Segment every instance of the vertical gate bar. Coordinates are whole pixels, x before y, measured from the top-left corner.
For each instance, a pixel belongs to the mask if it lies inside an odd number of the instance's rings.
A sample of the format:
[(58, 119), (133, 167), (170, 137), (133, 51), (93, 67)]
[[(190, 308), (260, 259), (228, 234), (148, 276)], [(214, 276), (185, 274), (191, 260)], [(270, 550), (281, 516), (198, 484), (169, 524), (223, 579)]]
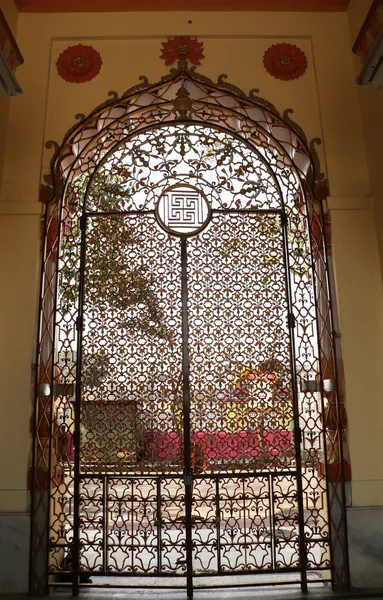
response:
[[(346, 489), (344, 475), (344, 461), (343, 442), (341, 425), (342, 418), (339, 399), (338, 362), (338, 350), (336, 342), (337, 333), (334, 329), (337, 317), (337, 311), (334, 278), (327, 249), (326, 228), (324, 224), (324, 216), (323, 203), (320, 202), (320, 214), (323, 231), (324, 265), (325, 279), (327, 286), (329, 312), (331, 327), (331, 339), (332, 361), (334, 368), (334, 379), (336, 395), (336, 411), (338, 426), (340, 465), (340, 480), (333, 483), (341, 488), (340, 510), (341, 514), (341, 527), (344, 536), (343, 553), (346, 591), (350, 588), (350, 570), (348, 548), (348, 540), (346, 494)], [(332, 587), (336, 591), (343, 588), (343, 582), (339, 583), (339, 579), (336, 575), (336, 557), (334, 545), (332, 508), (331, 503), (331, 495), (334, 491), (329, 489), (332, 483), (329, 481), (328, 472), (327, 447), (327, 426), (323, 423), (324, 452), (326, 477), (327, 516), (328, 520)], [(321, 337), (319, 333), (319, 313), (318, 309), (321, 284), (317, 284), (318, 270), (315, 266), (314, 256), (312, 256), (313, 285), (315, 302), (315, 321), (318, 340), (320, 379), (322, 383), (321, 392), (321, 401), (322, 415), (324, 415), (324, 408), (322, 356), (323, 352)], [(312, 243), (310, 233), (310, 242)]]
[(301, 433), (299, 419), (299, 409), (296, 366), (295, 357), (295, 343), (293, 329), (295, 325), (292, 307), (292, 301), (290, 279), (290, 270), (287, 235), (288, 218), (284, 210), (281, 214), (281, 220), (283, 244), (283, 250), (285, 269), (286, 293), (288, 306), (289, 320), (290, 355), (291, 373), (293, 397), (293, 408), (294, 438), (297, 480), (298, 508), (299, 530), (299, 545), (301, 580), (301, 588), (303, 592), (307, 592), (307, 559), (305, 538), (303, 496), (301, 448)]
[[(336, 404), (338, 427), (341, 469), (340, 472), (340, 480), (337, 484), (341, 486), (342, 493), (341, 504), (341, 524), (340, 526), (343, 531), (344, 540), (343, 551), (345, 578), (345, 589), (348, 590), (351, 584), (350, 577), (349, 550), (348, 534), (347, 513), (346, 486), (344, 471), (344, 456), (342, 426), (342, 417), (340, 404), (339, 383), (337, 370), (338, 360), (338, 351), (336, 341), (336, 333), (334, 330), (334, 309), (332, 301), (329, 266), (327, 263), (327, 275), (329, 282), (329, 301), (332, 326), (332, 340), (334, 367), (334, 375), (336, 394)], [(335, 582), (333, 576), (333, 589), (336, 584), (338, 589), (341, 587), (338, 580)], [(329, 467), (326, 462), (326, 469)], [(331, 522), (328, 527), (331, 529)], [(331, 554), (334, 556), (333, 549)], [(330, 503), (328, 508), (330, 511)]]
[[(29, 593), (33, 594), (37, 586), (36, 581), (37, 577), (35, 567), (38, 551), (34, 546), (36, 531), (37, 513), (36, 506), (39, 503), (35, 499), (40, 490), (36, 485), (36, 463), (38, 428), (38, 412), (40, 404), (40, 397), (39, 374), (41, 363), (41, 333), (43, 302), (43, 289), (46, 277), (45, 264), (45, 254), (47, 223), (47, 214), (48, 210), (46, 205), (44, 216), (43, 233), (44, 239), (44, 247), (42, 248), (40, 266), (41, 270), (39, 285), (39, 297), (37, 327), (37, 339), (35, 351), (34, 395), (33, 404), (33, 412), (32, 451), (31, 474), (30, 505), (30, 529), (29, 552)], [(46, 575), (45, 582), (45, 593), (48, 594), (48, 575)], [(48, 531), (50, 528), (50, 522), (48, 521)]]
[[(52, 329), (53, 330), (52, 337), (52, 359), (51, 382), (51, 386), (49, 398), (49, 409), (50, 421), (49, 425), (48, 456), (48, 473), (47, 488), (46, 492), (47, 496), (46, 503), (47, 501), (47, 515), (48, 521), (46, 539), (46, 555), (45, 559), (46, 563), (46, 590), (49, 591), (49, 548), (51, 524), (52, 493), (52, 453), (55, 451), (53, 443), (53, 422), (54, 418), (53, 401), (54, 375), (55, 369), (55, 347), (56, 313), (56, 309), (54, 313)], [(56, 272), (56, 278), (58, 275), (58, 268)], [(57, 291), (57, 281), (56, 283), (56, 293)]]
[(108, 477), (109, 476), (105, 475), (103, 481), (103, 572), (107, 572), (107, 546), (108, 524), (108, 503), (107, 499), (108, 495)]
[(83, 305), (84, 297), (85, 262), (86, 220), (86, 214), (83, 214), (80, 219), (81, 239), (80, 254), (79, 294), (77, 333), (78, 334), (77, 343), (76, 385), (75, 418), (74, 436), (75, 454), (74, 477), (74, 506), (73, 525), (74, 529), (73, 536), (72, 564), (73, 574), (72, 595), (77, 596), (79, 592), (79, 565), (80, 561), (79, 544), (79, 507), (80, 485), (80, 439), (81, 403), (81, 383), (82, 361)]
[[(329, 311), (331, 322), (331, 331), (332, 337), (331, 341), (334, 369), (334, 376), (336, 395), (336, 410), (338, 425), (339, 444), (341, 465), (340, 474), (340, 481), (336, 483), (341, 486), (342, 496), (340, 509), (342, 514), (340, 527), (343, 531), (344, 538), (343, 553), (345, 577), (345, 588), (350, 590), (350, 575), (349, 552), (347, 514), (346, 491), (344, 472), (344, 455), (342, 429), (342, 418), (340, 405), (340, 401), (338, 371), (337, 367), (341, 358), (337, 344), (337, 333), (335, 330), (335, 325), (339, 318), (335, 292), (334, 274), (328, 251), (328, 243), (326, 226), (324, 226), (325, 220), (323, 203), (320, 201), (320, 211), (323, 230), (323, 240), (325, 263), (325, 279), (327, 284), (328, 292)], [(326, 458), (326, 490), (328, 493), (328, 510), (330, 541), (330, 554), (332, 558), (332, 585), (333, 589), (341, 589), (343, 586), (336, 581), (334, 575), (334, 567), (335, 553), (333, 547), (333, 541), (331, 535), (332, 525), (329, 484), (328, 473), (328, 463)], [(315, 302), (316, 316), (316, 323), (318, 334), (319, 356), (321, 359), (321, 342), (319, 334), (318, 302)], [(317, 299), (316, 280), (314, 276), (313, 281), (314, 286), (315, 300)], [(323, 433), (326, 447), (326, 426), (324, 423), (324, 429)], [(314, 264), (313, 266), (313, 273), (315, 274)], [(323, 392), (322, 395), (321, 393), (323, 403)]]
[[(53, 310), (52, 325), (52, 337), (51, 346), (52, 350), (51, 359), (52, 363), (51, 368), (50, 382), (49, 409), (50, 420), (49, 425), (48, 453), (48, 476), (46, 493), (47, 497), (46, 500), (47, 520), (46, 545), (46, 590), (48, 593), (49, 587), (49, 547), (50, 537), (51, 517), (50, 512), (51, 508), (52, 478), (52, 454), (54, 450), (53, 439), (53, 423), (54, 415), (53, 404), (55, 373), (55, 346), (56, 342), (57, 304), (57, 300), (59, 273), (59, 268), (61, 231), (59, 227), (56, 242), (57, 246), (56, 255), (54, 266), (54, 289), (52, 297), (53, 301), (52, 312)], [(58, 222), (62, 223), (62, 214), (63, 210), (61, 206), (58, 212)]]
[(193, 598), (192, 555), (192, 538), (191, 525), (192, 517), (191, 513), (192, 509), (192, 483), (191, 448), (190, 415), (190, 373), (189, 350), (188, 311), (188, 292), (187, 269), (187, 241), (186, 237), (181, 237), (181, 295), (182, 317), (182, 368), (183, 390), (184, 450), (184, 471), (185, 493), (185, 528), (187, 580), (187, 594), (189, 599)]
[(273, 474), (269, 473), (268, 477), (269, 493), (269, 500), (270, 522), (270, 526), (271, 550), (272, 568), (276, 570), (276, 550), (275, 535), (274, 502), (274, 489)]
[(217, 568), (218, 574), (221, 570), (221, 545), (220, 541), (221, 541), (220, 537), (221, 527), (221, 517), (219, 501), (219, 478), (216, 478), (215, 484), (216, 492), (216, 513), (217, 535)]
[(248, 567), (248, 552), (247, 545), (248, 537), (249, 537), (246, 532), (246, 508), (245, 495), (246, 497), (245, 490), (245, 478), (242, 478), (242, 497), (243, 519), (243, 525), (242, 534), (244, 538), (244, 542), (243, 546), (244, 552), (244, 557), (245, 569), (249, 568)]
[(311, 267), (313, 275), (313, 285), (315, 304), (315, 325), (317, 334), (318, 346), (318, 351), (319, 373), (321, 385), (320, 394), (320, 399), (321, 415), (323, 415), (323, 427), (321, 435), (323, 446), (323, 452), (325, 468), (326, 485), (327, 515), (329, 539), (329, 543), (331, 575), (331, 581), (332, 587), (334, 590), (334, 579), (333, 575), (334, 561), (334, 557), (332, 535), (332, 525), (330, 512), (331, 504), (328, 470), (328, 458), (326, 432), (326, 426), (324, 420), (325, 411), (323, 387), (323, 372), (321, 356), (321, 344), (319, 328), (319, 317), (317, 307), (317, 297), (316, 272), (314, 262), (314, 257), (312, 257), (312, 263)]
[(157, 564), (158, 574), (161, 574), (162, 559), (161, 552), (161, 528), (162, 522), (161, 524), (162, 519), (161, 508), (161, 480), (159, 476), (156, 483), (157, 499), (157, 519), (156, 517), (157, 525)]
[[(130, 524), (132, 533), (134, 530), (135, 521), (134, 523), (135, 516), (134, 509), (135, 487), (136, 482), (134, 478), (130, 479), (131, 491), (130, 506), (131, 522)], [(134, 549), (132, 549), (131, 554), (131, 568), (132, 572), (134, 572), (135, 562), (135, 556)], [(119, 533), (119, 546), (121, 546), (121, 537)], [(121, 510), (122, 506), (120, 503), (120, 509), (118, 510)], [(139, 525), (140, 524), (137, 524), (137, 530)]]

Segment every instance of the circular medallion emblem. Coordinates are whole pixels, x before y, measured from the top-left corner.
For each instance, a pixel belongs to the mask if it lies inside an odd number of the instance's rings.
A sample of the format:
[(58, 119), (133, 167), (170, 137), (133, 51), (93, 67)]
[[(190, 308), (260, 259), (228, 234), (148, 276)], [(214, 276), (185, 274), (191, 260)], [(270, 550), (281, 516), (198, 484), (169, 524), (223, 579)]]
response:
[(175, 185), (166, 189), (160, 196), (156, 206), (156, 214), (158, 222), (166, 231), (175, 235), (184, 235), (188, 236), (197, 234), (204, 229), (210, 220), (210, 205), (205, 195), (198, 189), (192, 186), (186, 185)]
[(307, 59), (303, 51), (298, 47), (292, 44), (285, 43), (281, 43), (272, 46), (265, 52), (263, 61), (265, 69), (274, 77), (283, 80), (291, 80), (296, 79), (303, 75), (307, 68)]
[(102, 62), (100, 54), (92, 47), (79, 44), (78, 45), (69, 47), (60, 54), (56, 64), (58, 73), (65, 81), (73, 83), (81, 83), (89, 81), (95, 77), (99, 72), (101, 68)]

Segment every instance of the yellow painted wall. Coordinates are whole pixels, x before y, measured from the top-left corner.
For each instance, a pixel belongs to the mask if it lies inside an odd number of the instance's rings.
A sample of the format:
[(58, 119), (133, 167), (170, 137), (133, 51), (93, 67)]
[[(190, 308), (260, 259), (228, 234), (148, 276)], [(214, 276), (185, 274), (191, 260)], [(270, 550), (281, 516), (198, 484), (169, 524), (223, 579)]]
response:
[[(0, 98), (0, 183), (2, 178), (2, 169), (5, 150), (5, 143), (8, 120), (10, 100), (9, 98)], [(14, 37), (16, 37), (17, 33), (18, 12), (14, 3), (14, 0), (0, 0), (0, 8)]]
[[(27, 456), (29, 447), (28, 420), (30, 401), (30, 368), (37, 281), (37, 235), (40, 207), (37, 202), (41, 168), (48, 172), (51, 151), (44, 149), (44, 142), (52, 138), (60, 143), (65, 133), (75, 122), (75, 113), (87, 113), (106, 99), (109, 90), (114, 89), (120, 94), (138, 81), (138, 76), (145, 73), (153, 83), (169, 70), (159, 58), (161, 44), (168, 36), (179, 34), (195, 35), (204, 42), (206, 59), (198, 70), (213, 79), (223, 72), (228, 74), (230, 81), (247, 91), (255, 87), (280, 110), (295, 108), (293, 118), (302, 126), (309, 138), (322, 137), (321, 160), (328, 173), (331, 191), (330, 205), (334, 215), (334, 248), (343, 340), (353, 473), (355, 479), (354, 500), (356, 504), (383, 504), (383, 466), (380, 460), (383, 450), (383, 436), (379, 436), (377, 415), (380, 399), (380, 369), (368, 367), (382, 359), (382, 341), (375, 328), (383, 313), (382, 289), (376, 284), (379, 262), (375, 228), (370, 198), (371, 190), (364, 136), (351, 54), (348, 19), (345, 13), (241, 13), (148, 13), (53, 15), (20, 14), (18, 28), (18, 41), (27, 62), (17, 73), (25, 94), (11, 104), (3, 181), (0, 194), (0, 211), (7, 234), (4, 243), (7, 250), (1, 257), (0, 275), (7, 283), (3, 300), (7, 308), (3, 329), (2, 350), (7, 368), (0, 376), (0, 386), (3, 402), (7, 401), (8, 419), (0, 422), (0, 439), (10, 444), (17, 468), (11, 469), (3, 451), (0, 458), (0, 489), (25, 489)], [(102, 54), (102, 72), (91, 82), (79, 85), (67, 83), (58, 77), (55, 64), (62, 49), (79, 42), (92, 45)], [(283, 41), (295, 43), (305, 51), (309, 64), (307, 73), (297, 81), (283, 82), (268, 75), (262, 64), (263, 53), (270, 45)], [(6, 498), (0, 494), (0, 510), (7, 510)], [(7, 501), (17, 497), (9, 492)], [(21, 431), (17, 440), (15, 426)], [(366, 470), (365, 457), (369, 460)]]
[(381, 425), (383, 418), (383, 407), (381, 386), (379, 382), (382, 366), (383, 324), (383, 301), (377, 240), (375, 231), (373, 198), (331, 198), (329, 204), (332, 218), (333, 238), (333, 249), (344, 362), (346, 387), (346, 403), (349, 421), (348, 434), (353, 479), (352, 488), (352, 502), (354, 506), (375, 505), (383, 505), (383, 464), (381, 459), (383, 452)]
[[(383, 92), (374, 88), (370, 83), (362, 86), (358, 86), (358, 96), (367, 150), (367, 154), (371, 185), (371, 192), (375, 199), (375, 221), (377, 233), (381, 267), (383, 278), (383, 175), (382, 171), (383, 155), (382, 135), (383, 131)], [(371, 5), (371, 0), (351, 0), (347, 14), (349, 22), (351, 45), (355, 42), (357, 36)], [(358, 56), (353, 56), (355, 78), (361, 70), (361, 62)]]
[[(26, 478), (29, 406), (29, 384), (32, 346), (30, 342), (33, 329), (34, 305), (29, 293), (25, 295), (25, 290), (33, 288), (36, 275), (36, 264), (28, 249), (35, 243), (36, 232), (31, 225), (30, 217), (23, 215), (20, 219), (11, 214), (4, 216), (0, 203), (0, 329), (1, 333), (0, 354), (0, 404), (3, 417), (0, 429), (0, 506), (3, 511), (25, 511), (27, 498), (26, 489)], [(4, 159), (6, 151), (6, 140), (9, 120), (9, 110), (12, 103), (18, 102), (18, 97), (0, 98), (0, 183), (2, 180)], [(0, 0), (0, 7), (14, 36), (17, 37), (18, 12), (13, 0)], [(29, 343), (29, 357), (25, 346)], [(14, 455), (17, 460), (11, 460)]]
[(36, 284), (38, 268), (37, 258), (38, 254), (38, 218), (27, 214), (17, 215), (0, 215), (0, 267), (2, 290), (0, 297), (0, 319), (1, 343), (0, 347), (1, 419), (0, 430), (1, 442), (0, 465), (0, 510), (14, 512), (25, 511), (27, 499), (26, 486), (27, 463), (30, 444), (29, 431), (29, 424), (31, 393), (31, 368), (35, 322), (36, 315), (35, 310)]
[[(350, 342), (344, 341), (344, 352), (347, 353), (350, 343), (357, 346), (362, 342), (361, 350), (367, 345), (377, 351), (365, 354), (362, 350), (348, 360), (348, 369), (354, 368), (367, 375), (355, 382), (355, 391), (359, 388), (358, 393), (360, 400), (359, 411), (360, 423), (351, 421), (349, 434), (352, 451), (352, 462), (354, 474), (353, 493), (353, 500), (356, 505), (371, 504), (381, 505), (383, 501), (383, 465), (379, 459), (375, 469), (375, 461), (370, 458), (382, 456), (381, 433), (379, 425), (383, 417), (383, 393), (379, 384), (372, 383), (370, 373), (379, 373), (382, 362), (383, 328), (382, 319), (382, 284), (379, 280), (378, 269), (383, 277), (383, 147), (382, 143), (383, 123), (383, 93), (369, 85), (356, 86), (365, 142), (368, 168), (370, 177), (370, 195), (371, 211), (352, 210), (347, 216), (347, 223), (336, 219), (337, 227), (341, 226), (343, 234), (339, 236), (339, 251), (344, 269), (337, 277), (345, 277), (346, 271), (351, 277), (350, 264), (361, 271), (361, 286), (357, 290), (353, 284), (352, 293), (355, 302), (350, 305), (343, 303), (342, 313), (351, 312), (354, 303), (353, 319), (355, 324)], [(350, 48), (353, 45), (371, 6), (371, 0), (351, 0), (347, 14), (350, 33)], [(361, 241), (361, 252), (356, 255), (355, 248), (350, 245), (351, 231)], [(361, 62), (358, 56), (353, 55), (354, 78), (361, 71)], [(366, 237), (366, 231), (375, 227), (376, 236)], [(366, 312), (373, 315), (375, 319), (366, 319)], [(360, 429), (366, 432), (360, 439)], [(360, 200), (365, 206), (365, 199)]]

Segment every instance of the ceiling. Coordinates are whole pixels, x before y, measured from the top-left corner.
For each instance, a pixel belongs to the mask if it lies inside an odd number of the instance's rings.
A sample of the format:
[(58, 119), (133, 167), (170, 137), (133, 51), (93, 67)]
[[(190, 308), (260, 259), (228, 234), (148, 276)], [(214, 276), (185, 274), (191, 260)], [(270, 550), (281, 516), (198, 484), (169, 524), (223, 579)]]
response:
[(14, 0), (20, 12), (36, 13), (41, 12), (47, 13), (62, 12), (115, 12), (138, 11), (253, 11), (338, 12), (347, 10), (350, 0)]

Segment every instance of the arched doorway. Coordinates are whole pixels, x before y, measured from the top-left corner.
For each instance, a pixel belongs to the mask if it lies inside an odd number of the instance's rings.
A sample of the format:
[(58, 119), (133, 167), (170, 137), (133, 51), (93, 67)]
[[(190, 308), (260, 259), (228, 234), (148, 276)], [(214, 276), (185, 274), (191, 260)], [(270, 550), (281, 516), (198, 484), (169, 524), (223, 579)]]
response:
[[(99, 108), (68, 135), (55, 160), (55, 199), (47, 206), (40, 329), (34, 465), (34, 523), (32, 539), (32, 586), (72, 584), (75, 594), (82, 585), (97, 584), (186, 588), (190, 598), (195, 588), (299, 583), (303, 590), (320, 579), (341, 586), (347, 579), (342, 468), (335, 484), (325, 480), (329, 456), (341, 460), (330, 308), (321, 212), (310, 190), (311, 160), (303, 139), (262, 101), (213, 84), (190, 70), (180, 69), (156, 86), (145, 85)], [(331, 414), (331, 427), (325, 428), (325, 411)]]

